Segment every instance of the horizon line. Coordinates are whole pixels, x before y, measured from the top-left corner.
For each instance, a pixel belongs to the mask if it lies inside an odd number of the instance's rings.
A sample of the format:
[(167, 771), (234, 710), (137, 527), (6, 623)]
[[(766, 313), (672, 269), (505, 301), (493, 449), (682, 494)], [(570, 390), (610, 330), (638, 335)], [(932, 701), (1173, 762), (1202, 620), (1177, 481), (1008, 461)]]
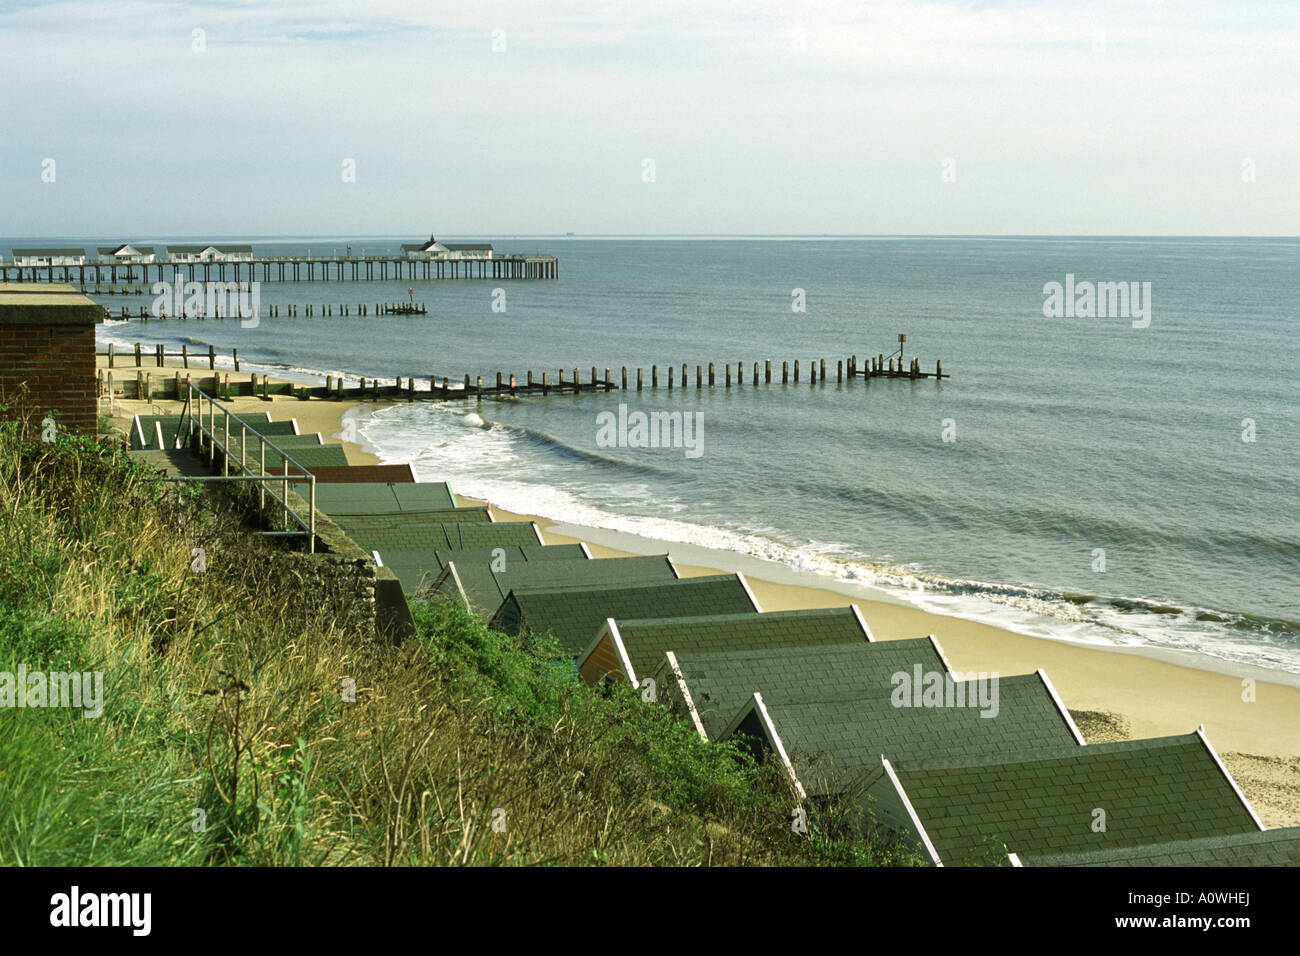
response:
[[(678, 233), (674, 232), (654, 233), (522, 233), (446, 233), (451, 238), (522, 239), (717, 239), (721, 240), (738, 239), (1129, 239), (1236, 239), (1291, 240), (1300, 239), (1300, 235), (1198, 234), (1168, 233), (1141, 234), (1065, 233), (819, 233)], [(269, 234), (217, 234), (209, 241), (228, 241), (227, 237), (255, 240), (299, 241), (394, 240), (406, 239), (411, 234), (321, 234), (309, 236), (293, 233)], [(47, 240), (79, 238), (85, 241), (118, 239), (119, 235), (88, 233), (81, 234), (60, 233), (56, 234), (4, 236), (5, 240)], [(158, 239), (191, 239), (201, 234), (195, 233), (159, 234)]]

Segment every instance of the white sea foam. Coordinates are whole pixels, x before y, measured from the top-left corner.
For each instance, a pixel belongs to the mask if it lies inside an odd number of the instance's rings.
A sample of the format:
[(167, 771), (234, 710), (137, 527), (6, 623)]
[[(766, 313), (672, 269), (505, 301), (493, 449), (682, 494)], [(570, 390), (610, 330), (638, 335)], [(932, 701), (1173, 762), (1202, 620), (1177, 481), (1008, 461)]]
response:
[[(537, 480), (537, 461), (514, 430), (485, 422), (479, 413), (440, 406), (417, 408), (395, 406), (372, 413), (359, 429), (384, 462), (410, 462), (420, 481), (449, 481), (460, 494), (488, 500), (508, 511), (533, 514), (561, 523), (628, 534), (653, 541), (694, 546), (747, 556), (820, 577), (829, 584), (850, 585), (885, 600), (905, 603), (925, 611), (984, 623), (1023, 634), (1100, 646), (1151, 646), (1195, 651), (1222, 660), (1300, 673), (1300, 655), (1291, 647), (1270, 648), (1235, 639), (1228, 628), (1195, 620), (1201, 609), (1188, 608), (1176, 614), (1121, 610), (1102, 600), (1080, 603), (1061, 594), (1020, 586), (946, 578), (919, 568), (880, 564), (836, 541), (784, 541), (779, 529), (764, 526), (743, 531), (698, 524), (684, 518), (689, 509), (685, 502), (654, 500), (650, 487), (630, 476), (601, 489), (601, 503), (584, 499), (579, 493)], [(654, 514), (628, 513), (653, 508)], [(629, 510), (617, 510), (621, 501)]]

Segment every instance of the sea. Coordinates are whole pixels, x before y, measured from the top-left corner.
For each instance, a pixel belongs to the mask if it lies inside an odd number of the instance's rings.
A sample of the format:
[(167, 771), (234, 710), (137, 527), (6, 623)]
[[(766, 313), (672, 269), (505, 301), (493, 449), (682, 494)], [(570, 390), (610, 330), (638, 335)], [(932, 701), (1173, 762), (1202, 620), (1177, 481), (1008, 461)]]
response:
[[(385, 461), (410, 462), (422, 480), (448, 480), (458, 492), (562, 522), (743, 553), (867, 588), (881, 597), (1026, 633), (1088, 643), (1182, 649), (1235, 663), (1300, 674), (1300, 339), (1300, 240), (1288, 238), (769, 237), (491, 237), (498, 252), (555, 254), (560, 266), (557, 281), (263, 282), (257, 327), (233, 320), (116, 322), (100, 328), (100, 341), (239, 350), (242, 368), (310, 381), (332, 376), (471, 378), (581, 371), (629, 368), (631, 390), (497, 401), (399, 404), (366, 414), (359, 431)], [(407, 237), (244, 238), (261, 254), (393, 253)], [(837, 381), (837, 361), (898, 353), (930, 372), (942, 360), (945, 379)], [(696, 446), (640, 447), (636, 431), (608, 427), (639, 412), (681, 413)], [(340, 303), (424, 302), (427, 316), (339, 315)], [(1088, 308), (1079, 291), (1101, 283), (1126, 283), (1131, 310)], [(267, 317), (274, 304), (334, 305), (334, 316)], [(97, 297), (113, 310), (151, 305), (149, 295)], [(695, 388), (695, 366), (716, 364), (716, 387)], [(751, 384), (753, 363), (771, 360), (773, 384)], [(724, 387), (725, 364), (744, 363), (745, 383)], [(25, 244), (117, 244), (102, 238), (68, 237)], [(799, 359), (801, 382), (782, 386), (780, 368)], [(210, 237), (141, 237), (136, 244), (209, 241)], [(1071, 290), (1071, 309), (1052, 304), (1053, 282)], [(809, 364), (826, 359), (828, 379), (809, 384)], [(636, 369), (644, 369), (645, 391), (635, 392)]]

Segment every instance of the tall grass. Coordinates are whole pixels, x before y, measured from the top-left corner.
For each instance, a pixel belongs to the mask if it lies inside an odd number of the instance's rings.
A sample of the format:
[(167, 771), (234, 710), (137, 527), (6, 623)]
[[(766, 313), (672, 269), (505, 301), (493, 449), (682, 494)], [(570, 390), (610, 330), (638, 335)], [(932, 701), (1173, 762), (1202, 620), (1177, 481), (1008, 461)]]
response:
[[(0, 417), (0, 671), (103, 671), (105, 711), (97, 720), (70, 709), (0, 709), (0, 861), (13, 865), (879, 864), (915, 862), (913, 858), (854, 838), (856, 829), (829, 821), (802, 835), (791, 830), (792, 797), (778, 771), (730, 747), (704, 743), (662, 708), (643, 704), (627, 687), (604, 693), (583, 686), (543, 643), (527, 647), (448, 604), (416, 604), (417, 638), (398, 648), (370, 640), (350, 608), (319, 599), (276, 543), (249, 533), (244, 516), (205, 493), (163, 482), (127, 457), (116, 440), (61, 435), (47, 444), (17, 416)], [(205, 550), (207, 571), (193, 571), (194, 548)]]

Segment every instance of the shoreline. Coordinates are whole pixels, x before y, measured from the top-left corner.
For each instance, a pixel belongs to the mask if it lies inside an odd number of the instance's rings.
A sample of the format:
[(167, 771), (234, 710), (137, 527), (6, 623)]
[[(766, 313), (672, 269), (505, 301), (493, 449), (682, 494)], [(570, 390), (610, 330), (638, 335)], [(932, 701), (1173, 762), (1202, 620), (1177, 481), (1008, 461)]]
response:
[[(535, 520), (547, 544), (585, 541), (595, 557), (668, 553), (683, 577), (743, 571), (764, 611), (858, 604), (878, 641), (935, 635), (955, 670), (1014, 675), (1044, 669), (1089, 742), (1185, 734), (1201, 726), (1268, 828), (1300, 824), (1300, 675), (1212, 658), (1195, 652), (1161, 648), (1087, 644), (1064, 638), (1019, 633), (996, 625), (921, 609), (870, 589), (739, 553), (657, 540), (625, 532), (574, 525), (537, 515), (515, 512), (457, 493), (463, 504), (488, 504), (497, 520)], [(319, 431), (326, 442), (340, 442), (351, 464), (381, 464), (372, 446), (342, 440), (344, 416), (360, 417), (396, 402), (306, 401), (278, 395), (269, 401), (248, 397), (226, 402), (234, 411), (271, 412), (273, 418), (297, 418), (301, 432)], [(125, 400), (118, 403), (127, 416), (152, 403)], [(1247, 680), (1253, 681), (1254, 701), (1245, 701)]]

